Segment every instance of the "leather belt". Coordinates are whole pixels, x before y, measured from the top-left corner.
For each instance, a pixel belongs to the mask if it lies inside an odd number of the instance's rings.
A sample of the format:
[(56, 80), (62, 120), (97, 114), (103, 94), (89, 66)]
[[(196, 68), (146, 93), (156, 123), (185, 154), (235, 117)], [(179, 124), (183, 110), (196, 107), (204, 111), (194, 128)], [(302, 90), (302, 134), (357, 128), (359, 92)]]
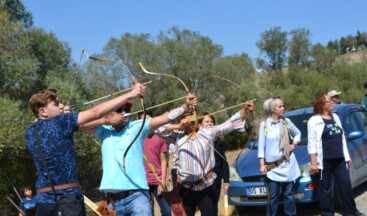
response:
[(199, 186), (203, 184), (206, 180), (212, 176), (213, 172), (212, 170), (210, 171), (205, 175), (204, 179), (199, 180), (195, 182), (190, 182), (184, 181), (178, 176), (177, 175), (177, 180), (180, 184), (184, 184), (190, 186), (190, 187), (192, 186), (199, 185)]
[[(55, 190), (67, 189), (68, 188), (78, 187), (79, 185), (79, 183), (70, 183), (68, 184), (58, 185), (54, 186)], [(50, 191), (53, 189), (50, 187), (44, 187), (46, 188), (37, 189), (36, 192), (37, 194)]]
[(129, 191), (124, 191), (117, 193), (107, 193), (107, 197), (111, 199), (123, 199), (129, 196), (138, 191), (140, 190), (127, 190)]
[[(265, 166), (267, 170), (268, 171), (273, 168), (279, 165), (285, 161), (286, 160), (288, 159), (284, 156), (282, 158), (276, 161), (272, 162), (265, 162)], [(290, 157), (292, 153), (292, 150), (289, 155)]]

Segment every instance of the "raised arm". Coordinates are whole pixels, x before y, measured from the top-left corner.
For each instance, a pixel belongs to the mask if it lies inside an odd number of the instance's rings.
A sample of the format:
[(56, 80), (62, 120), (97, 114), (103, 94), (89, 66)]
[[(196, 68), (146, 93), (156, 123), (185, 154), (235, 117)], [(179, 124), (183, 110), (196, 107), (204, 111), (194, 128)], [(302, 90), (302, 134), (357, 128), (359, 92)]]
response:
[(123, 117), (125, 116), (116, 114), (116, 112), (112, 112), (106, 116), (93, 121), (82, 125), (80, 125), (80, 129), (85, 132), (89, 134), (94, 134), (97, 129), (98, 126), (101, 125), (105, 125), (116, 124), (120, 122), (125, 118)]
[(180, 116), (179, 113), (183, 114), (185, 112), (189, 112), (189, 111), (193, 106), (197, 106), (198, 103), (195, 95), (189, 95), (186, 99), (186, 103), (177, 108), (170, 111), (171, 112), (166, 112), (163, 114), (159, 116), (152, 118), (150, 122), (149, 123), (149, 127), (151, 131), (155, 131), (161, 126), (169, 123), (175, 119), (179, 116)]
[(202, 130), (205, 130), (212, 139), (215, 139), (216, 137), (224, 135), (229, 133), (235, 130), (243, 132), (245, 128), (244, 127), (244, 123), (245, 125), (244, 119), (246, 118), (247, 114), (253, 111), (255, 107), (253, 101), (250, 101), (246, 102), (243, 108), (226, 121), (224, 123), (210, 127), (206, 127)]
[(84, 125), (88, 123), (102, 118), (106, 115), (117, 109), (123, 105), (128, 101), (138, 97), (143, 97), (145, 93), (146, 87), (139, 83), (134, 86), (134, 87), (131, 92), (125, 94), (100, 104), (92, 108), (82, 112), (78, 115), (78, 124), (80, 125)]
[(247, 114), (253, 111), (255, 107), (254, 104), (254, 102), (253, 101), (249, 101), (245, 103), (243, 108), (240, 111), (240, 115), (243, 121), (246, 118)]

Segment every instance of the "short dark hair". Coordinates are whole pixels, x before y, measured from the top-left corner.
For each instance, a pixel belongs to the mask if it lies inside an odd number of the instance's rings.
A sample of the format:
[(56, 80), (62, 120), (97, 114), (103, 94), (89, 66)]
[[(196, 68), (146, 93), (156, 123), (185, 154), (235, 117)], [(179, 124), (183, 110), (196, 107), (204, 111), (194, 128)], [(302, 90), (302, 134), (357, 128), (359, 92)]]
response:
[(367, 89), (367, 82), (364, 83), (364, 88)]
[(22, 191), (24, 194), (25, 190), (32, 190), (32, 187), (28, 185), (27, 185), (23, 187), (22, 190)]
[[(148, 115), (152, 117), (153, 117), (153, 114), (151, 110), (146, 110), (146, 115)], [(139, 112), (138, 115), (138, 119), (141, 119), (142, 115), (143, 117), (143, 112)]]

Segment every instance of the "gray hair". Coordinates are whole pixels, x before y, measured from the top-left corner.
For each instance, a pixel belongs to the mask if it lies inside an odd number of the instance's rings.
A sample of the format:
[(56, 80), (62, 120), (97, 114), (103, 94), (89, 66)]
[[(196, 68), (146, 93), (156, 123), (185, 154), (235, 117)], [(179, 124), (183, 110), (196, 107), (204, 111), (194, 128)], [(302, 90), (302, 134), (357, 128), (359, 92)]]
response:
[(264, 102), (263, 107), (265, 111), (268, 115), (271, 115), (275, 108), (278, 104), (278, 103), (282, 101), (281, 99), (272, 97), (268, 99)]

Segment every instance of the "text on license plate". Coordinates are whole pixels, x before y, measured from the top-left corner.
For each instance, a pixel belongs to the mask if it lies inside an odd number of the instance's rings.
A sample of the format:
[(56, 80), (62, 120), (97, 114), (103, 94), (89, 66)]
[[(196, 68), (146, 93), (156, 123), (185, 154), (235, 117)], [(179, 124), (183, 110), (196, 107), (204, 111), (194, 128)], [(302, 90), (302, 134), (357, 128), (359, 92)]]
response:
[(265, 196), (267, 195), (266, 188), (264, 187), (248, 187), (247, 190), (247, 195), (250, 196)]

